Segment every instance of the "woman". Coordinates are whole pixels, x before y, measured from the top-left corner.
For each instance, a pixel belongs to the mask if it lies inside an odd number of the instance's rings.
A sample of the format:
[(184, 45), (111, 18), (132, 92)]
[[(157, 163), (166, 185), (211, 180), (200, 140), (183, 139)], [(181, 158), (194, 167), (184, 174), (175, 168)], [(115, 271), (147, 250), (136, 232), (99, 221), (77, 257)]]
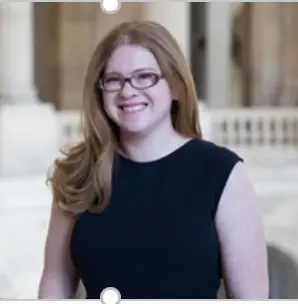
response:
[(53, 205), (45, 252), (45, 263), (39, 290), (39, 298), (73, 298), (79, 278), (84, 283), (88, 299), (98, 299), (102, 290), (107, 287), (117, 288), (124, 299), (216, 299), (221, 277), (225, 281), (228, 297), (243, 299), (265, 299), (268, 295), (266, 249), (260, 215), (257, 207), (255, 195), (241, 158), (231, 151), (201, 139), (199, 124), (197, 98), (191, 73), (177, 43), (165, 28), (156, 23), (147, 21), (121, 24), (108, 34), (96, 49), (87, 72), (83, 96), (84, 132), (84, 141), (76, 146), (61, 160), (56, 160), (54, 172), (50, 179), (53, 191)]

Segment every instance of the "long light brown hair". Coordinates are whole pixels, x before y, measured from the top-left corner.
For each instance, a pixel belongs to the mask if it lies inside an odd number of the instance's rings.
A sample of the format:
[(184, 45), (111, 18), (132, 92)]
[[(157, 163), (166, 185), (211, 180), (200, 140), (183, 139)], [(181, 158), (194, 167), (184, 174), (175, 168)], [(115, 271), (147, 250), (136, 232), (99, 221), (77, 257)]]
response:
[(201, 138), (197, 97), (193, 80), (190, 70), (177, 42), (165, 28), (157, 23), (149, 21), (136, 21), (121, 24), (112, 30), (99, 44), (95, 50), (87, 71), (83, 92), (82, 116), (83, 120), (83, 141), (76, 145), (66, 153), (64, 158), (55, 160), (52, 174), (47, 178), (52, 187), (54, 201), (68, 214), (77, 215), (87, 210), (94, 212), (100, 212), (107, 206), (111, 191), (112, 170), (114, 154), (117, 148), (118, 140), (117, 128), (108, 117), (103, 108), (102, 95), (97, 82), (103, 74), (107, 62), (110, 56), (119, 45), (128, 44), (143, 46), (153, 53), (165, 77), (177, 98), (173, 104), (172, 121), (174, 129), (185, 137)]

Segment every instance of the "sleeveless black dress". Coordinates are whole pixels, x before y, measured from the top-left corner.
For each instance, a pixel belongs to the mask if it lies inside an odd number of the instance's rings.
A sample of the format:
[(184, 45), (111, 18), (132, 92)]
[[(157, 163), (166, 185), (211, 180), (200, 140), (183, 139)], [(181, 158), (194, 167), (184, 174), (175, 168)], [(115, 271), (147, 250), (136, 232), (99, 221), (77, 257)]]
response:
[(113, 287), (119, 290), (123, 299), (216, 299), (221, 277), (220, 249), (214, 220), (217, 206), (226, 182), (235, 164), (243, 160), (230, 150), (200, 139), (193, 139), (177, 150), (165, 157), (155, 161), (143, 163), (134, 162), (119, 155), (115, 156), (112, 185), (112, 194), (109, 205), (101, 214), (84, 213), (78, 218), (73, 231), (70, 248), (73, 263), (86, 288), (88, 299), (99, 299), (101, 291), (107, 287)]

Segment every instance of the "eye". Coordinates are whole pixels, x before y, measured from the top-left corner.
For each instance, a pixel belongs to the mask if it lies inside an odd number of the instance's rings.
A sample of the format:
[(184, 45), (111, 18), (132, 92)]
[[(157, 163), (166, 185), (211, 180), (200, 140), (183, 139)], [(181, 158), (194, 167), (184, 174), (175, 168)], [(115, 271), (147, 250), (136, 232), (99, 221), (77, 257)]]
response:
[(140, 73), (136, 75), (137, 77), (137, 79), (142, 80), (148, 80), (148, 79), (150, 80), (155, 79), (156, 75), (153, 73), (145, 72), (147, 73)]
[(139, 85), (146, 86), (150, 86), (156, 83), (158, 79), (158, 75), (154, 74), (156, 73), (147, 72), (143, 72), (136, 75), (135, 76), (135, 80)]
[(116, 76), (109, 76), (105, 78), (104, 81), (104, 82), (108, 84), (111, 83), (119, 82), (121, 81), (120, 77)]

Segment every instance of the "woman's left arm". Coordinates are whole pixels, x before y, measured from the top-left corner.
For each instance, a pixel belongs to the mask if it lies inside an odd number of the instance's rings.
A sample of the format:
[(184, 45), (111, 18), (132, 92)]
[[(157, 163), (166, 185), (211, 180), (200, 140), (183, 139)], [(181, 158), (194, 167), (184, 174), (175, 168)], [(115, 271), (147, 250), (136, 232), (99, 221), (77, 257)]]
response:
[(223, 268), (224, 282), (228, 298), (237, 299), (268, 299), (269, 293), (269, 285), (267, 259), (267, 252), (261, 213), (253, 186), (249, 178), (244, 164), (240, 162), (235, 165), (226, 184), (219, 203), (215, 219), (221, 248), (221, 256)]

